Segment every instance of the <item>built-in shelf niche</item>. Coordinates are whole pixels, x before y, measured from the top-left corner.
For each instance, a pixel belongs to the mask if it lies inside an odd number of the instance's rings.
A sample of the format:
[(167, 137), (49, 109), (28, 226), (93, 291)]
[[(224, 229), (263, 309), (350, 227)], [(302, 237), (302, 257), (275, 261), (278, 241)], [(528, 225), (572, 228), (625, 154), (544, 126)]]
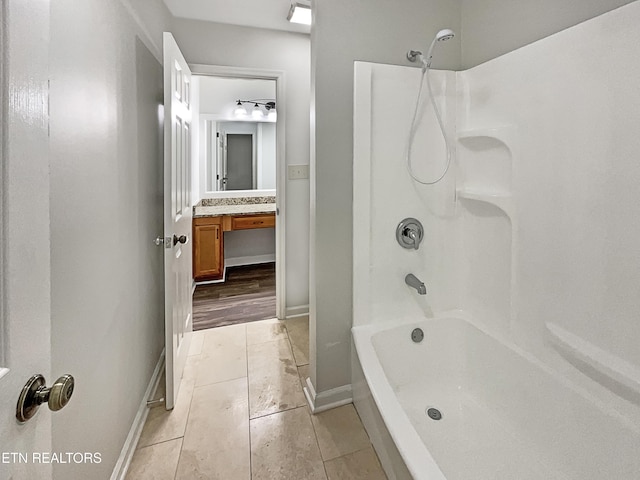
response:
[(456, 190), (456, 192), (458, 199), (466, 200), (470, 200), (492, 205), (500, 210), (512, 220), (514, 213), (512, 198), (511, 194), (507, 193), (498, 193), (494, 191), (487, 191), (475, 190), (464, 187)]
[(462, 220), (464, 277), (465, 281), (464, 308), (469, 310), (489, 328), (497, 333), (508, 334), (510, 327), (510, 320), (514, 318), (515, 308), (512, 294), (513, 290), (515, 261), (513, 244), (516, 227), (515, 211), (512, 193), (514, 127), (508, 125), (463, 130), (458, 132), (457, 159), (458, 172), (456, 194)]
[(460, 181), (457, 193), (459, 198), (493, 204), (499, 208), (503, 213), (512, 218), (513, 212), (511, 197), (512, 191), (512, 148), (513, 126), (497, 126), (486, 128), (479, 128), (463, 130), (458, 133), (458, 162)]

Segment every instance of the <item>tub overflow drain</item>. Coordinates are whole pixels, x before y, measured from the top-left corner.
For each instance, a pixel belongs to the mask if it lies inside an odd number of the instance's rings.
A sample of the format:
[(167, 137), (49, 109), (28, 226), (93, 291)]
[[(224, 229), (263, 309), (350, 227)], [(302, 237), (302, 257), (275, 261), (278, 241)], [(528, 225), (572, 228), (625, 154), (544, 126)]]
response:
[(433, 419), (434, 420), (441, 420), (442, 416), (441, 412), (438, 409), (434, 408), (428, 408), (426, 412), (429, 418)]
[(416, 343), (420, 343), (424, 339), (424, 335), (423, 330), (419, 328), (416, 328), (412, 331), (411, 336), (412, 340)]

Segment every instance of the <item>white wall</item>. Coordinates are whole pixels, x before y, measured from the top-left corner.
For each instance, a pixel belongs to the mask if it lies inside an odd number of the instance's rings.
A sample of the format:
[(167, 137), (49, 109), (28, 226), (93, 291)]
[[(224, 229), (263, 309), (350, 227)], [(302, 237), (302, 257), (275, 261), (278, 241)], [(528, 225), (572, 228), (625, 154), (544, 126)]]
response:
[[(358, 60), (407, 65), (406, 52), (410, 49), (426, 49), (437, 30), (446, 27), (460, 29), (460, 7), (458, 1), (435, 0), (425, 1), (415, 0), (405, 1), (400, 8), (396, 2), (360, 0), (346, 3), (338, 0), (322, 0), (313, 3), (314, 21), (311, 34), (312, 46), (312, 102), (314, 118), (312, 154), (311, 235), (311, 302), (310, 337), (311, 378), (318, 394), (350, 383), (350, 330), (352, 322), (352, 243), (363, 239), (352, 237), (353, 77), (353, 61)], [(441, 56), (434, 60), (434, 68), (459, 68), (459, 38), (442, 45)]]
[[(191, 156), (190, 164), (191, 184), (191, 205), (196, 205), (200, 199), (200, 186), (204, 179), (205, 173), (200, 171), (201, 157), (201, 151), (206, 134), (203, 123), (205, 123), (201, 121), (200, 110), (201, 82), (199, 76), (192, 76), (191, 88), (192, 102), (191, 109), (192, 113), (191, 136), (191, 146), (190, 150)], [(197, 147), (193, 148), (194, 144)]]
[[(357, 325), (395, 321), (414, 321), (425, 316), (431, 317), (436, 312), (458, 308), (460, 301), (457, 261), (458, 251), (456, 239), (458, 234), (455, 204), (455, 163), (441, 182), (435, 185), (420, 185), (409, 176), (406, 164), (408, 137), (421, 75), (421, 69), (359, 62), (355, 65), (355, 89), (354, 124), (356, 135), (354, 154), (354, 168), (353, 233), (358, 240), (353, 247), (354, 283), (353, 324)], [(431, 181), (441, 176), (446, 169), (447, 159), (445, 144), (424, 86), (425, 96), (419, 111), (412, 151), (413, 174), (422, 180)], [(456, 85), (455, 71), (433, 71), (431, 75), (434, 95), (441, 112), (448, 138), (455, 139)], [(418, 250), (402, 248), (397, 242), (395, 233), (399, 222), (411, 216), (423, 224), (424, 237)], [(427, 294), (422, 296), (405, 284), (404, 278), (410, 272), (426, 284)], [(451, 154), (455, 162), (455, 150)]]
[[(496, 333), (506, 335), (601, 400), (612, 409), (640, 421), (637, 398), (614, 386), (617, 395), (589, 377), (595, 373), (577, 369), (561, 358), (549, 342), (553, 337), (545, 328), (549, 321), (609, 355), (605, 363), (614, 368), (625, 364), (632, 369), (640, 369), (640, 325), (637, 320), (640, 277), (637, 239), (640, 234), (638, 191), (640, 144), (639, 89), (640, 61), (637, 50), (640, 43), (640, 2), (635, 2), (459, 74), (460, 98), (459, 128), (465, 130), (512, 125), (514, 130), (511, 137), (513, 208), (513, 260), (515, 264), (511, 298), (514, 303), (511, 316), (484, 316), (483, 321)], [(478, 203), (469, 213), (480, 232), (485, 231), (500, 212)], [(469, 264), (468, 276), (486, 279), (500, 277), (495, 265), (477, 259)], [(475, 160), (487, 163), (488, 158), (476, 155)], [(502, 262), (512, 254), (503, 250)], [(475, 243), (487, 241), (477, 234)], [(488, 179), (485, 188), (492, 188)]]
[[(281, 70), (285, 72), (287, 112), (286, 164), (309, 164), (309, 35), (241, 27), (175, 18), (172, 25), (172, 31), (186, 58), (189, 63)], [(286, 255), (287, 307), (307, 305), (309, 296), (309, 272), (308, 268), (309, 248), (309, 182), (305, 180), (288, 180), (286, 188), (286, 217), (287, 224)]]
[(480, 2), (476, 0), (461, 0), (461, 55), (463, 68), (469, 68), (518, 48), (630, 2), (634, 0), (538, 0), (534, 2), (527, 0), (487, 0)]
[(272, 123), (260, 123), (257, 125), (258, 131), (258, 189), (276, 189), (276, 125)]
[[(52, 367), (54, 374), (73, 373), (77, 383), (71, 403), (53, 417), (53, 452), (102, 452), (101, 464), (54, 465), (55, 478), (109, 478), (164, 345), (163, 254), (151, 241), (163, 232), (163, 158), (161, 122), (163, 81), (161, 65), (142, 29), (119, 0), (79, 0), (51, 3), (51, 62), (50, 119), (51, 191)], [(159, 20), (167, 16), (162, 2), (146, 2), (145, 14)], [(160, 34), (154, 27), (154, 38)]]
[(224, 248), (225, 264), (228, 266), (253, 263), (256, 259), (261, 262), (266, 260), (275, 261), (275, 228), (269, 228), (267, 229), (261, 229), (230, 231), (224, 233)]
[[(228, 120), (237, 120), (233, 112), (236, 106), (236, 100), (261, 99), (267, 99), (276, 100), (276, 80), (248, 79), (205, 76), (198, 75), (201, 86), (201, 92), (200, 101), (201, 113), (211, 114), (215, 114), (223, 116)], [(253, 105), (249, 104), (244, 104), (250, 115)]]

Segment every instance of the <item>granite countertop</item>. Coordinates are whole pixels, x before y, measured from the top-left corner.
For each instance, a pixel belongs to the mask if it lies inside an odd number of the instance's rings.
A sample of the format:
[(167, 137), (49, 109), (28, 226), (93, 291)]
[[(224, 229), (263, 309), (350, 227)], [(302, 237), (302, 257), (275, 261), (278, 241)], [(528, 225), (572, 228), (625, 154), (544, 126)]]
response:
[(272, 213), (276, 211), (275, 196), (264, 196), (260, 197), (232, 197), (226, 198), (204, 199), (199, 202), (194, 208), (193, 217), (195, 218), (226, 215), (246, 215), (255, 214)]
[(272, 213), (276, 211), (276, 203), (268, 203), (266, 204), (231, 205), (203, 206), (195, 207), (194, 218), (227, 215), (253, 214)]

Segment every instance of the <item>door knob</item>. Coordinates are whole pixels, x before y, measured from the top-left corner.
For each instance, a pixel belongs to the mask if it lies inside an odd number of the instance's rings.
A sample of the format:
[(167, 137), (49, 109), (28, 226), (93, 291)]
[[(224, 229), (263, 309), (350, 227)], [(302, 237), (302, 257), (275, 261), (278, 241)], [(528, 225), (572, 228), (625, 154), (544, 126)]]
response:
[(174, 234), (173, 239), (173, 244), (174, 246), (178, 244), (178, 243), (185, 244), (187, 243), (188, 239), (189, 238), (185, 235), (178, 236)]
[(16, 417), (19, 422), (23, 423), (33, 417), (42, 403), (47, 402), (51, 411), (57, 411), (65, 407), (68, 403), (73, 393), (75, 381), (73, 376), (66, 374), (57, 379), (55, 383), (50, 387), (46, 387), (46, 382), (44, 377), (40, 374), (36, 374), (29, 379), (21, 391), (16, 408)]

